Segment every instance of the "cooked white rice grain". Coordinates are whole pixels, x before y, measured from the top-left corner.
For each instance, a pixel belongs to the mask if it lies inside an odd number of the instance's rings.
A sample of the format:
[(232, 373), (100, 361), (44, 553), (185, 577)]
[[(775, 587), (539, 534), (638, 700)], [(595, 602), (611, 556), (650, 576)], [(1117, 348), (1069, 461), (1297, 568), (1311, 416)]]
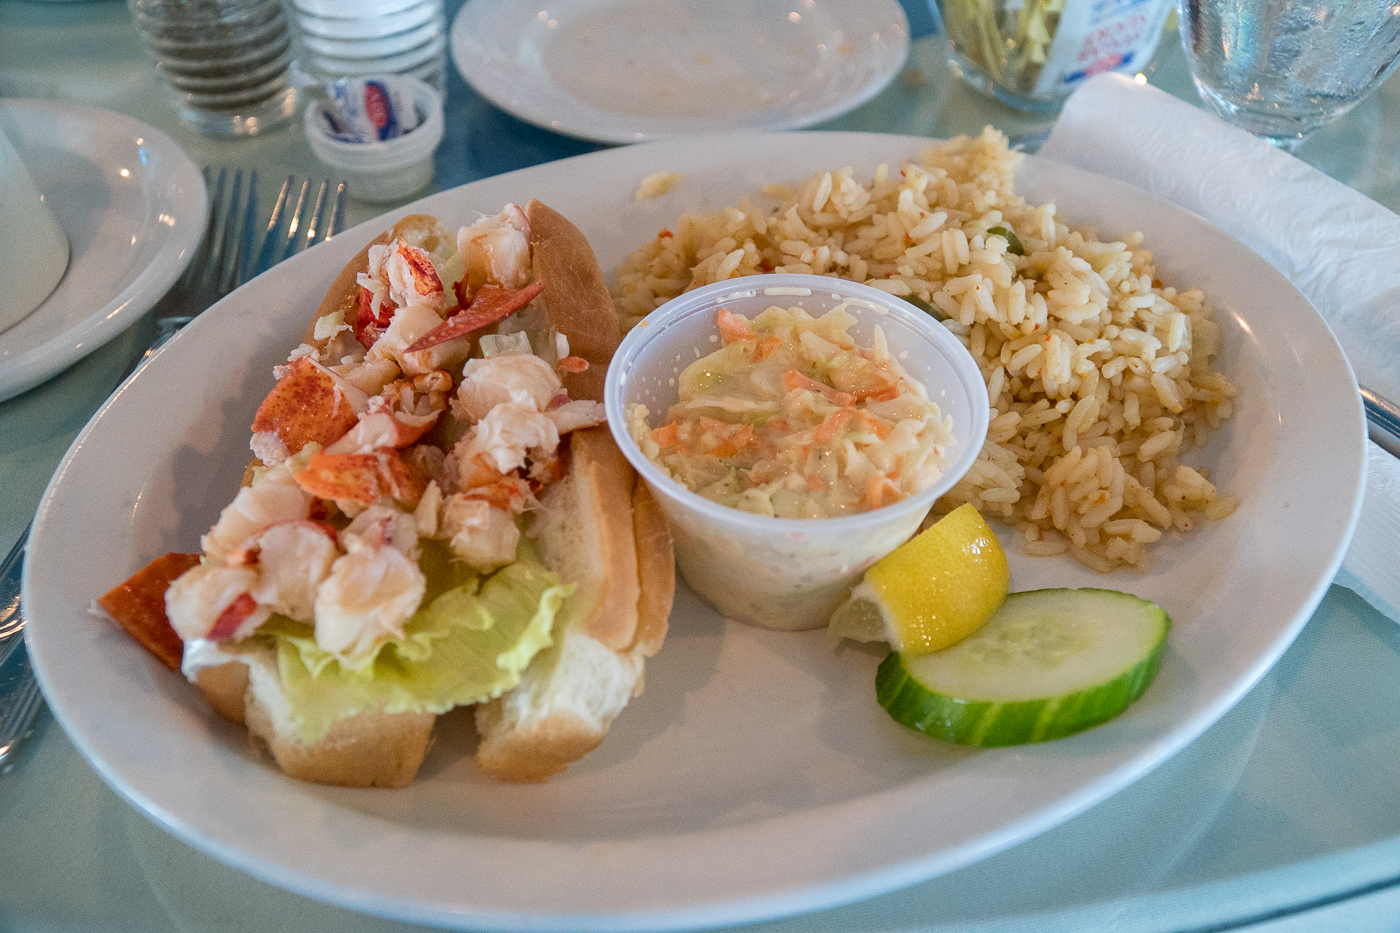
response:
[[(989, 128), (977, 137), (960, 137), (930, 146), (918, 163), (880, 166), (866, 184), (847, 168), (819, 173), (797, 184), (767, 184), (755, 201), (709, 213), (685, 215), (622, 263), (614, 274), (613, 293), (627, 329), (685, 289), (762, 272), (811, 272), (853, 279), (924, 305), (969, 347), (983, 374), (992, 411), (988, 438), (973, 469), (935, 505), (934, 518), (968, 501), (991, 517), (1020, 528), (1025, 554), (1066, 554), (1102, 573), (1120, 566), (1151, 569), (1151, 550), (1169, 528), (1186, 533), (1203, 521), (1225, 519), (1239, 504), (1234, 497), (1220, 497), (1207, 472), (1180, 461), (1231, 417), (1235, 387), (1211, 366), (1223, 340), (1210, 305), (1200, 289), (1160, 283), (1140, 232), (1103, 240), (1091, 228), (1071, 226), (1052, 204), (1031, 205), (1014, 192), (1014, 171), (1020, 156), (1008, 150), (1005, 137)], [(998, 226), (1014, 231), (1025, 255), (1014, 255)]]

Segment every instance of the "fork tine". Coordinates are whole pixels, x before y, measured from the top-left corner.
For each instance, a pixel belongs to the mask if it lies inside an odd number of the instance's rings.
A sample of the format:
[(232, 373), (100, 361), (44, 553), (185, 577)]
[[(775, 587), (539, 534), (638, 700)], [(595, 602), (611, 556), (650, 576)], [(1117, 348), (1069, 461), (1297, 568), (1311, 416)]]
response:
[(341, 231), (344, 219), (344, 210), (346, 194), (346, 183), (342, 181), (337, 185), (335, 199), (332, 206), (330, 219), (327, 225), (324, 239), (328, 240)]
[(224, 206), (224, 221), (221, 227), (221, 252), (215, 289), (216, 294), (221, 297), (233, 289), (237, 283), (238, 273), (242, 251), (241, 225), (246, 212), (240, 209), (243, 196), (243, 171), (239, 169), (234, 172), (229, 198)]
[(267, 270), (278, 260), (274, 259), (282, 216), (285, 211), (291, 186), (293, 182), (293, 176), (288, 175), (282, 184), (262, 240), (258, 256), (252, 274), (257, 275)]
[(274, 262), (279, 262), (289, 257), (294, 251), (293, 247), (296, 241), (297, 235), (303, 220), (303, 214), (310, 184), (309, 180), (304, 180), (300, 188), (295, 208), (289, 219), (279, 252)]
[(346, 194), (346, 183), (338, 182), (332, 198), (329, 180), (319, 181), (313, 197), (312, 180), (306, 179), (298, 184), (295, 176), (289, 175), (283, 181), (255, 259), (248, 263), (246, 279), (250, 279), (318, 241), (328, 240), (342, 229)]
[(236, 263), (233, 286), (237, 287), (247, 281), (253, 259), (254, 233), (257, 223), (257, 190), (258, 174), (256, 170), (250, 170), (248, 178), (247, 197), (244, 208), (244, 216), (239, 238), (238, 259)]
[(217, 176), (217, 186), (213, 179), (213, 170), (206, 165), (202, 170), (207, 191), (213, 189), (206, 215), (206, 224), (198, 246), (173, 289), (185, 290), (196, 287), (203, 275), (210, 252), (210, 247), (217, 221), (217, 209), (222, 196), (224, 180), (224, 170), (220, 170)]
[(329, 181), (323, 180), (318, 189), (311, 215), (307, 223), (305, 236), (299, 239), (298, 244), (294, 244), (294, 252), (300, 250), (303, 246), (312, 244), (316, 241), (324, 207), (326, 203), (329, 185)]
[[(225, 198), (227, 169), (219, 168), (211, 212), (213, 226), (209, 237), (208, 250), (200, 271), (197, 286), (201, 291), (213, 293), (219, 288), (225, 256), (229, 211), (227, 202)], [(237, 196), (238, 181), (234, 181), (234, 197)]]

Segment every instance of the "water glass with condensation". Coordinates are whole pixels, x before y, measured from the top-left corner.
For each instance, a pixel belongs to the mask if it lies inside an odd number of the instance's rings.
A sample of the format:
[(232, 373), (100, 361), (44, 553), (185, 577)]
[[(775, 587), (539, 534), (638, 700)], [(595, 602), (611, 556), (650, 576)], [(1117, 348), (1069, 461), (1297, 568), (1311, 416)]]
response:
[(253, 135), (289, 121), (296, 113), (296, 91), (290, 80), (293, 35), (282, 0), (127, 0), (136, 28), (163, 81), (172, 105), (184, 121), (202, 135), (218, 137)]
[(932, 0), (930, 7), (940, 23), (947, 42), (949, 67), (966, 83), (1024, 112), (1055, 113), (1077, 87), (1094, 75), (1109, 71), (1132, 73), (1145, 68), (1156, 50), (1173, 0)]
[(1346, 113), (1378, 87), (1400, 65), (1400, 4), (1390, 0), (1178, 0), (1181, 39), (1196, 86), (1202, 98), (1227, 120), (1291, 152), (1315, 130)]

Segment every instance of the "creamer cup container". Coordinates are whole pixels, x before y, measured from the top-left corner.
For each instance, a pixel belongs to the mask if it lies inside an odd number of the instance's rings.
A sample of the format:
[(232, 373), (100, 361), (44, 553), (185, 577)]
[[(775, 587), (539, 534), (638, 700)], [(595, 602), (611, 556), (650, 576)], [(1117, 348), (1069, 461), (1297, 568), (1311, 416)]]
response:
[(10, 273), (5, 276), (5, 286), (0, 289), (0, 333), (27, 317), (45, 301), (65, 274), (70, 254), (69, 240), (16, 150), (4, 133), (0, 131), (0, 249)]
[(433, 175), (433, 155), (444, 134), (443, 100), (432, 87), (420, 80), (398, 75), (396, 79), (412, 86), (419, 121), (416, 127), (402, 136), (381, 141), (347, 142), (335, 138), (318, 101), (310, 100), (304, 115), (306, 139), (316, 156), (346, 181), (348, 194), (361, 200), (377, 202), (401, 201), (421, 190), (431, 182)]
[[(937, 498), (951, 488), (972, 466), (986, 438), (989, 414), (985, 384), (973, 357), (955, 336), (924, 311), (872, 287), (824, 276), (776, 274), (734, 279), (693, 290), (659, 307), (627, 334), (610, 363), (604, 391), (608, 422), (620, 448), (649, 488), (670, 523), (679, 570), (690, 588), (728, 618), (771, 629), (799, 630), (823, 627), (869, 566), (913, 535)], [(721, 347), (716, 316), (721, 307), (750, 319), (773, 305), (800, 307), (815, 317), (852, 298), (845, 309), (859, 319), (849, 332), (860, 346), (872, 346), (875, 327), (883, 328), (892, 354), (912, 377), (922, 382), (950, 425), (956, 444), (947, 451), (948, 465), (936, 484), (916, 495), (870, 512), (825, 519), (778, 519), (733, 509), (689, 491), (646, 457), (628, 432), (628, 412), (635, 403), (647, 406), (651, 427), (657, 427), (678, 399), (679, 376), (689, 364)]]

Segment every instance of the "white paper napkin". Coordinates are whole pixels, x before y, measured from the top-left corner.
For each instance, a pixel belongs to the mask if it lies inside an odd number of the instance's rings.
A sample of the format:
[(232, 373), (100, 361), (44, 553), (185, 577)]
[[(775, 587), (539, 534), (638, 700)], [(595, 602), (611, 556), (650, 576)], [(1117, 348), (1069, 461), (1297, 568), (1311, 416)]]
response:
[[(1400, 400), (1400, 216), (1286, 153), (1161, 90), (1109, 73), (1093, 78), (1071, 96), (1039, 155), (1120, 179), (1195, 212), (1249, 246), (1286, 275), (1323, 315), (1343, 348), (1360, 382), (1393, 400)], [(1368, 475), (1362, 516), (1336, 582), (1351, 588), (1391, 619), (1400, 618), (1400, 462), (1368, 441)]]

